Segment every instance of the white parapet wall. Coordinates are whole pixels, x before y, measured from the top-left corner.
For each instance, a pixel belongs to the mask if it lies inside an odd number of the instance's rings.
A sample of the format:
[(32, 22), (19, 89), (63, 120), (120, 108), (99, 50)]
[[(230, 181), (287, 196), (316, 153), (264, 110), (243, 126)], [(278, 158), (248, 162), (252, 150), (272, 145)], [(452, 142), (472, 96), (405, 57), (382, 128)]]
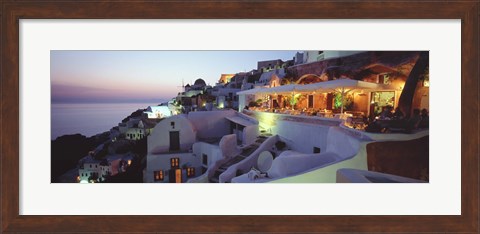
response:
[(271, 150), (274, 145), (279, 139), (277, 135), (270, 137), (266, 140), (251, 154), (245, 159), (238, 163), (231, 166), (224, 172), (220, 175), (219, 180), (222, 183), (231, 181), (231, 179), (235, 177), (238, 170), (239, 171), (247, 172), (253, 167), (257, 167), (257, 161), (259, 156), (261, 152)]
[(308, 170), (304, 172), (294, 175), (270, 181), (268, 182), (279, 183), (336, 183), (336, 170), (343, 168), (353, 168), (363, 170), (368, 170), (366, 150), (366, 146), (368, 142), (361, 142), (359, 146), (359, 151), (352, 158), (335, 163), (332, 163)]
[[(320, 153), (306, 153), (293, 150), (288, 150), (281, 153), (278, 157), (274, 159), (271, 167), (267, 172), (268, 176), (260, 179), (246, 180), (246, 178), (235, 178), (232, 182), (254, 183), (269, 182), (281, 182), (283, 181), (291, 183), (313, 182), (317, 183), (324, 182), (335, 182), (335, 177), (336, 170), (333, 170), (333, 175), (330, 171), (324, 169), (344, 162), (349, 161), (354, 168), (363, 169), (367, 169), (367, 164), (366, 155), (362, 155), (361, 147), (363, 143), (338, 127), (329, 127), (328, 132), (321, 140), (325, 141), (326, 148)], [(308, 177), (309, 172), (321, 170), (329, 172), (321, 178)], [(305, 179), (302, 175), (307, 175)], [(313, 181), (307, 179), (315, 179)]]
[(355, 133), (359, 131), (350, 131), (353, 129), (347, 129), (338, 127), (334, 127), (329, 131), (329, 135), (327, 141), (327, 151), (328, 153), (332, 152), (343, 158), (336, 162), (332, 163), (328, 163), (297, 174), (290, 175), (286, 177), (277, 179), (273, 178), (273, 180), (264, 182), (283, 183), (336, 183), (337, 170), (344, 168), (347, 168), (361, 170), (368, 170), (367, 152), (366, 148), (367, 144), (376, 141), (385, 141), (393, 139), (401, 141), (405, 141), (420, 138), (428, 135), (428, 131), (422, 131), (412, 134), (368, 134), (376, 140), (363, 140), (364, 136), (359, 139)]
[(258, 120), (242, 113), (237, 112), (236, 114), (240, 117), (254, 124), (252, 125), (246, 126), (243, 131), (242, 136), (242, 141), (244, 145), (249, 145), (253, 143), (257, 138), (258, 137), (260, 132), (259, 129), (259, 124)]

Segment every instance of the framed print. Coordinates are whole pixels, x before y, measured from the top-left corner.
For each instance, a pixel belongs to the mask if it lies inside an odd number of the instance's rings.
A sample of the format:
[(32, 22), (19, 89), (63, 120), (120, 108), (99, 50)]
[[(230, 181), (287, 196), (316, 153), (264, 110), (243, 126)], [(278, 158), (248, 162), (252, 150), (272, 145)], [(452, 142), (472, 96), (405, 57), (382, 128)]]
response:
[[(366, 2), (222, 1), (141, 1), (3, 1), (1, 16), (1, 101), (1, 142), (2, 232), (347, 232), (411, 232), (478, 233), (478, 75), (478, 29), (479, 1), (425, 2)], [(342, 164), (351, 170), (334, 169), (335, 178), (324, 179), (325, 183), (313, 183), (321, 174), (305, 165), (305, 175), (285, 174), (289, 157), (306, 158), (305, 162), (328, 161), (329, 146), (311, 144), (307, 138), (299, 149), (290, 145), (311, 130), (311, 139), (328, 134), (313, 127), (316, 122), (342, 124), (341, 130), (328, 132), (329, 136), (345, 139), (369, 136), (354, 116), (372, 116), (372, 122), (388, 124), (378, 130), (386, 134), (413, 130), (392, 125), (391, 119), (399, 118), (402, 108), (411, 109), (429, 109), (431, 118), (426, 140), (408, 145), (403, 148), (427, 149), (427, 158), (420, 167), (396, 173), (418, 172), (413, 177), (383, 176), (379, 171), (388, 169), (374, 161), (357, 168), (352, 164)], [(56, 172), (56, 158), (67, 157), (64, 152), (53, 158), (56, 145), (50, 144), (61, 125), (57, 114), (73, 106), (78, 111), (67, 118), (67, 123), (88, 121), (81, 131), (97, 122), (85, 120), (92, 106), (73, 105), (75, 101), (91, 98), (137, 98), (121, 85), (140, 88), (145, 97), (154, 97), (159, 92), (172, 92), (177, 98), (158, 106), (150, 104), (138, 113), (143, 118), (136, 122), (127, 118), (109, 131), (108, 145), (90, 150), (69, 177), (66, 167)], [(261, 146), (281, 129), (262, 125), (262, 135), (253, 139), (250, 131), (270, 118), (298, 123), (271, 147), (255, 156), (255, 165), (233, 162), (219, 174), (220, 166), (209, 172), (213, 154), (229, 143), (248, 152), (247, 142)], [(256, 55), (257, 68), (245, 67), (223, 72), (217, 86), (227, 90), (246, 85), (251, 77), (257, 88), (239, 91), (236, 98), (226, 93), (210, 100), (207, 91), (211, 75), (186, 75), (211, 65), (224, 66), (215, 59), (222, 58), (230, 66), (245, 54)], [(147, 145), (146, 166), (136, 181), (153, 183), (130, 184), (115, 175), (129, 172), (137, 165), (138, 155), (117, 154), (110, 147), (121, 143), (135, 145), (143, 139)], [(422, 80), (413, 84), (425, 91), (405, 108), (404, 94), (413, 86), (405, 82), (410, 72)], [(235, 104), (242, 116), (225, 110), (220, 121), (193, 110), (230, 107)], [(230, 137), (218, 139), (204, 131), (209, 126), (216, 131), (230, 132)], [(159, 76), (171, 76), (171, 90), (162, 90)], [(372, 144), (365, 147), (366, 154), (385, 153), (385, 149)], [(352, 182), (361, 168), (367, 181), (360, 184), (333, 182)], [(260, 58), (263, 52), (287, 57), (274, 61)], [(158, 75), (150, 78), (128, 78), (128, 67), (139, 77), (146, 77), (149, 70)], [(109, 71), (116, 79), (101, 83), (102, 76), (99, 71)], [(204, 141), (184, 147), (184, 141), (191, 135)], [(426, 133), (419, 126), (427, 111), (414, 125), (413, 135)], [(95, 81), (95, 91), (82, 96), (82, 89)], [(165, 122), (164, 115), (172, 115), (173, 111), (186, 114)], [(335, 160), (350, 148), (344, 146), (330, 158)], [(289, 81), (282, 71), (302, 78)], [(254, 180), (279, 183), (234, 183)], [(112, 112), (113, 104), (96, 108)], [(318, 64), (323, 72), (318, 72), (307, 64)], [(172, 184), (189, 180), (207, 183)], [(168, 65), (177, 68), (168, 74), (164, 73)], [(266, 82), (264, 74), (276, 74)], [(170, 135), (161, 135), (162, 129), (169, 129)], [(286, 144), (289, 150), (281, 151), (282, 143)], [(168, 144), (162, 146), (163, 139), (170, 139)], [(116, 87), (116, 93), (108, 95)]]

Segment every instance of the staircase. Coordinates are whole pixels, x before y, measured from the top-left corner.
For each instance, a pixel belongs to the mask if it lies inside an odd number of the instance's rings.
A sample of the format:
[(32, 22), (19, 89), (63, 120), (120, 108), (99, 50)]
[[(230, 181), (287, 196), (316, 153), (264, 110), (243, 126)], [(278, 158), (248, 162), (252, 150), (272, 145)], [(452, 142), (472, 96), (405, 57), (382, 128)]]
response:
[(219, 176), (224, 172), (231, 166), (242, 161), (255, 151), (267, 138), (266, 136), (259, 136), (254, 143), (242, 149), (242, 151), (237, 155), (232, 158), (220, 166), (215, 172), (213, 176), (214, 177), (209, 178), (209, 182), (212, 183), (219, 183)]

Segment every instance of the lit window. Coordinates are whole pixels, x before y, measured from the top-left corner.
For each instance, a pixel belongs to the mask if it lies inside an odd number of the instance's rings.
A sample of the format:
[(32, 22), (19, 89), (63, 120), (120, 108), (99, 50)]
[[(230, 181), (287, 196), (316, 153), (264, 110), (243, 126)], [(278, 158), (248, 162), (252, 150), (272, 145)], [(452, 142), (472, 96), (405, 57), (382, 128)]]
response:
[(154, 171), (154, 181), (163, 181), (164, 179), (164, 177), (163, 170), (159, 170), (161, 171)]
[(188, 168), (187, 169), (187, 177), (194, 177), (195, 175), (195, 168), (191, 167), (190, 167)]
[(174, 168), (178, 168), (179, 166), (179, 158), (172, 158), (170, 159), (171, 163), (171, 167)]

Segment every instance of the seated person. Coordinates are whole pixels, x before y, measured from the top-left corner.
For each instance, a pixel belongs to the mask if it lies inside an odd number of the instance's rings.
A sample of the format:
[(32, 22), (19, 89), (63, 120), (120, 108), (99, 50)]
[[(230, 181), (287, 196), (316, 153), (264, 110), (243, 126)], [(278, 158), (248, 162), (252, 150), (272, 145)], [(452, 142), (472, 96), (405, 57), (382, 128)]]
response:
[(384, 127), (380, 125), (377, 121), (374, 121), (370, 123), (369, 122), (368, 126), (365, 127), (365, 131), (367, 132), (378, 133), (382, 132), (386, 129)]
[(422, 108), (421, 115), (421, 119), (419, 123), (418, 128), (428, 128), (429, 126), (429, 120), (428, 111), (424, 108), (423, 110)]
[(393, 118), (392, 109), (394, 108), (391, 106), (385, 106), (384, 109), (380, 115), (380, 119), (383, 120), (388, 120), (392, 118)]
[(404, 119), (404, 114), (400, 109), (398, 106), (395, 110), (395, 111), (393, 115), (393, 119), (400, 120)]
[(420, 111), (419, 109), (414, 109), (413, 112), (413, 114), (408, 121), (408, 130), (411, 130), (418, 129), (418, 127), (420, 123), (421, 120)]

